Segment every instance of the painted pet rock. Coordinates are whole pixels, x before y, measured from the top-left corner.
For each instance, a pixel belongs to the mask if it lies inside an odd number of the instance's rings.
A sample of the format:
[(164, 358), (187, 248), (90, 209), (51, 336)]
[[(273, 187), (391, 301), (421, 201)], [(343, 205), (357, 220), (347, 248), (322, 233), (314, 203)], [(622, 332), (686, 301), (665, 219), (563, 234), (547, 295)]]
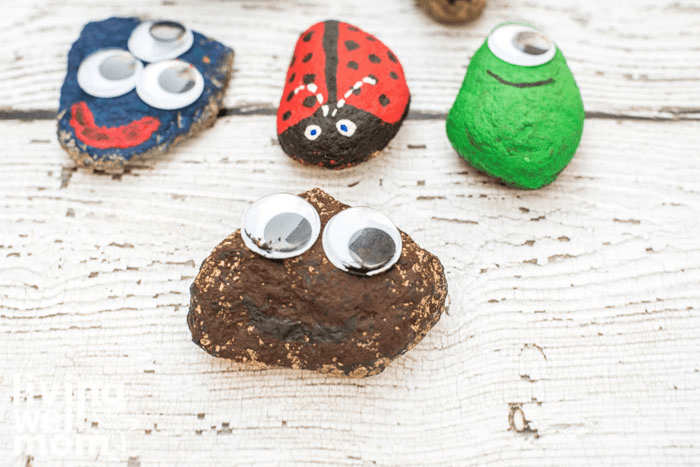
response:
[(486, 0), (419, 0), (419, 4), (436, 20), (447, 23), (462, 23), (471, 21), (480, 16), (486, 4)]
[(553, 182), (574, 156), (582, 135), (585, 115), (580, 92), (562, 53), (550, 39), (539, 31), (525, 24), (504, 23), (495, 28), (481, 47), (473, 56), (461, 88), (447, 118), (446, 127), (449, 140), (460, 155), (477, 169), (501, 180), (506, 184), (523, 189), (536, 189)]
[(114, 18), (88, 23), (69, 52), (67, 74), (61, 90), (58, 118), (58, 140), (78, 166), (109, 172), (121, 172), (129, 162), (164, 153), (174, 144), (192, 136), (215, 122), (231, 72), (234, 51), (226, 46), (173, 21), (142, 21), (137, 18)]
[(313, 25), (301, 35), (296, 45), (287, 74), (285, 87), (277, 115), (277, 129), (279, 141), (284, 151), (293, 158), (303, 163), (334, 169), (346, 168), (362, 162), (379, 153), (397, 133), (408, 111), (410, 95), (402, 67), (394, 53), (375, 37), (350, 24), (329, 20)]
[(204, 262), (192, 286), (188, 323), (194, 342), (210, 354), (256, 368), (284, 367), (311, 370), (335, 376), (358, 378), (378, 374), (393, 360), (416, 345), (436, 323), (444, 310), (447, 288), (443, 267), (437, 257), (419, 247), (407, 234), (400, 232), (386, 216), (370, 208), (349, 208), (318, 188), (299, 195), (277, 194), (258, 199), (246, 212), (242, 227), (222, 241)]

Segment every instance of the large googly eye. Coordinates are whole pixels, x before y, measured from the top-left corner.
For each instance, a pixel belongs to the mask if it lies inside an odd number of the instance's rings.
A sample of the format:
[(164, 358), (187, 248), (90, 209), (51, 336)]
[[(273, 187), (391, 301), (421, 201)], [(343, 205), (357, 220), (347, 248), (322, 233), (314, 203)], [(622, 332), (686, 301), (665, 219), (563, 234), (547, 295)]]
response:
[(147, 62), (155, 62), (165, 60), (173, 59), (186, 52), (193, 46), (194, 38), (192, 31), (180, 23), (173, 21), (160, 20), (158, 21), (147, 21), (142, 23), (134, 29), (128, 41), (128, 48), (136, 57)]
[(320, 126), (316, 125), (308, 125), (305, 130), (304, 134), (307, 139), (313, 141), (317, 139), (321, 134), (322, 131)]
[(532, 67), (547, 63), (553, 58), (556, 52), (556, 46), (545, 34), (531, 27), (518, 24), (505, 24), (495, 29), (490, 35), (487, 42), (492, 53), (502, 60), (513, 65)]
[(246, 247), (265, 258), (280, 259), (295, 257), (307, 251), (317, 240), (321, 228), (319, 215), (313, 206), (304, 199), (294, 195), (283, 193), (279, 193), (266, 196), (256, 201), (245, 213), (241, 230), (241, 234)]
[(126, 50), (118, 49), (101, 49), (87, 56), (80, 64), (77, 75), (78, 83), (82, 90), (95, 97), (110, 98), (126, 94), (135, 88), (143, 69), (142, 63)]
[(336, 127), (339, 133), (344, 136), (349, 137), (353, 136), (357, 128), (355, 123), (350, 120), (346, 119), (342, 119), (336, 123)]
[(386, 271), (396, 263), (401, 255), (402, 243), (400, 232), (387, 216), (373, 209), (364, 207), (356, 207), (344, 210), (332, 217), (326, 225), (322, 239), (324, 251), (329, 261), (336, 267), (342, 270), (353, 274), (369, 276), (379, 274)]
[(204, 86), (204, 80), (200, 72), (192, 64), (179, 60), (171, 60), (148, 65), (144, 70), (138, 83), (136, 89), (139, 98), (149, 105), (158, 109), (173, 110), (188, 106), (197, 100), (203, 92)]

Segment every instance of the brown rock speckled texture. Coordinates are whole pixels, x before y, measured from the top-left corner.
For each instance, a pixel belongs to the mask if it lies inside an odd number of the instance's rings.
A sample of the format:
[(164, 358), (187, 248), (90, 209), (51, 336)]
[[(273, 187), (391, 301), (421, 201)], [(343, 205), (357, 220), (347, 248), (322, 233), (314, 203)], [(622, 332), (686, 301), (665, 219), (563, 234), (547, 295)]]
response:
[(441, 22), (448, 23), (460, 23), (472, 21), (480, 16), (486, 4), (486, 0), (419, 0), (419, 3), (432, 17)]
[[(194, 342), (213, 356), (225, 358), (256, 368), (283, 367), (312, 370), (331, 375), (358, 378), (379, 374), (394, 358), (415, 346), (436, 323), (444, 310), (447, 288), (443, 267), (437, 257), (422, 249), (405, 233), (401, 232), (403, 245), (401, 258), (389, 271), (372, 277), (353, 276), (336, 268), (325, 257), (320, 236), (311, 249), (299, 256), (284, 260), (269, 260), (246, 249), (238, 229), (218, 245), (204, 262), (192, 286), (188, 323)], [(319, 212), (322, 228), (333, 215), (348, 207), (319, 189), (313, 189), (302, 194)]]

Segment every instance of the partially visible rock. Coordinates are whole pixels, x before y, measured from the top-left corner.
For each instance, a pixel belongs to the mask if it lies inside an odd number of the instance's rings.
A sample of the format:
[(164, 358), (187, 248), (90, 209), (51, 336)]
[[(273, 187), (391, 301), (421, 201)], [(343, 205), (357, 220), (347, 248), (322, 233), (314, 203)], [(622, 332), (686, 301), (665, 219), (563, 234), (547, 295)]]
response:
[(419, 0), (419, 4), (434, 18), (439, 21), (447, 23), (459, 23), (468, 22), (473, 20), (480, 16), (486, 4), (486, 0)]
[[(188, 322), (194, 342), (212, 355), (259, 368), (282, 367), (311, 370), (335, 376), (358, 378), (378, 374), (393, 360), (416, 345), (439, 319), (444, 309), (447, 287), (443, 268), (437, 257), (422, 249), (405, 233), (401, 232), (403, 246), (400, 260), (386, 272), (370, 277), (351, 275), (333, 266), (325, 256), (321, 239), (300, 256), (283, 260), (266, 259), (247, 249), (238, 229), (218, 245), (204, 262), (191, 288), (191, 300)], [(300, 194), (318, 210), (323, 229), (332, 216), (348, 207), (318, 188)]]

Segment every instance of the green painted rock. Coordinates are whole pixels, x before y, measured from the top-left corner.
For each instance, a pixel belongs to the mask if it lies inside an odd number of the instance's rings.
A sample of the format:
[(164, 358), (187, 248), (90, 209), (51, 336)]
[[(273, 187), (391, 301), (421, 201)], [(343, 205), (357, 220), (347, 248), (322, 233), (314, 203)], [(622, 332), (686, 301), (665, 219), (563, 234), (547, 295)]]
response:
[(473, 56), (461, 88), (447, 118), (446, 130), (449, 140), (461, 156), (477, 169), (501, 180), (507, 184), (521, 189), (536, 189), (551, 183), (572, 159), (582, 136), (584, 112), (581, 96), (573, 76), (561, 52), (547, 36), (526, 24), (503, 23), (494, 29), (485, 42)]

